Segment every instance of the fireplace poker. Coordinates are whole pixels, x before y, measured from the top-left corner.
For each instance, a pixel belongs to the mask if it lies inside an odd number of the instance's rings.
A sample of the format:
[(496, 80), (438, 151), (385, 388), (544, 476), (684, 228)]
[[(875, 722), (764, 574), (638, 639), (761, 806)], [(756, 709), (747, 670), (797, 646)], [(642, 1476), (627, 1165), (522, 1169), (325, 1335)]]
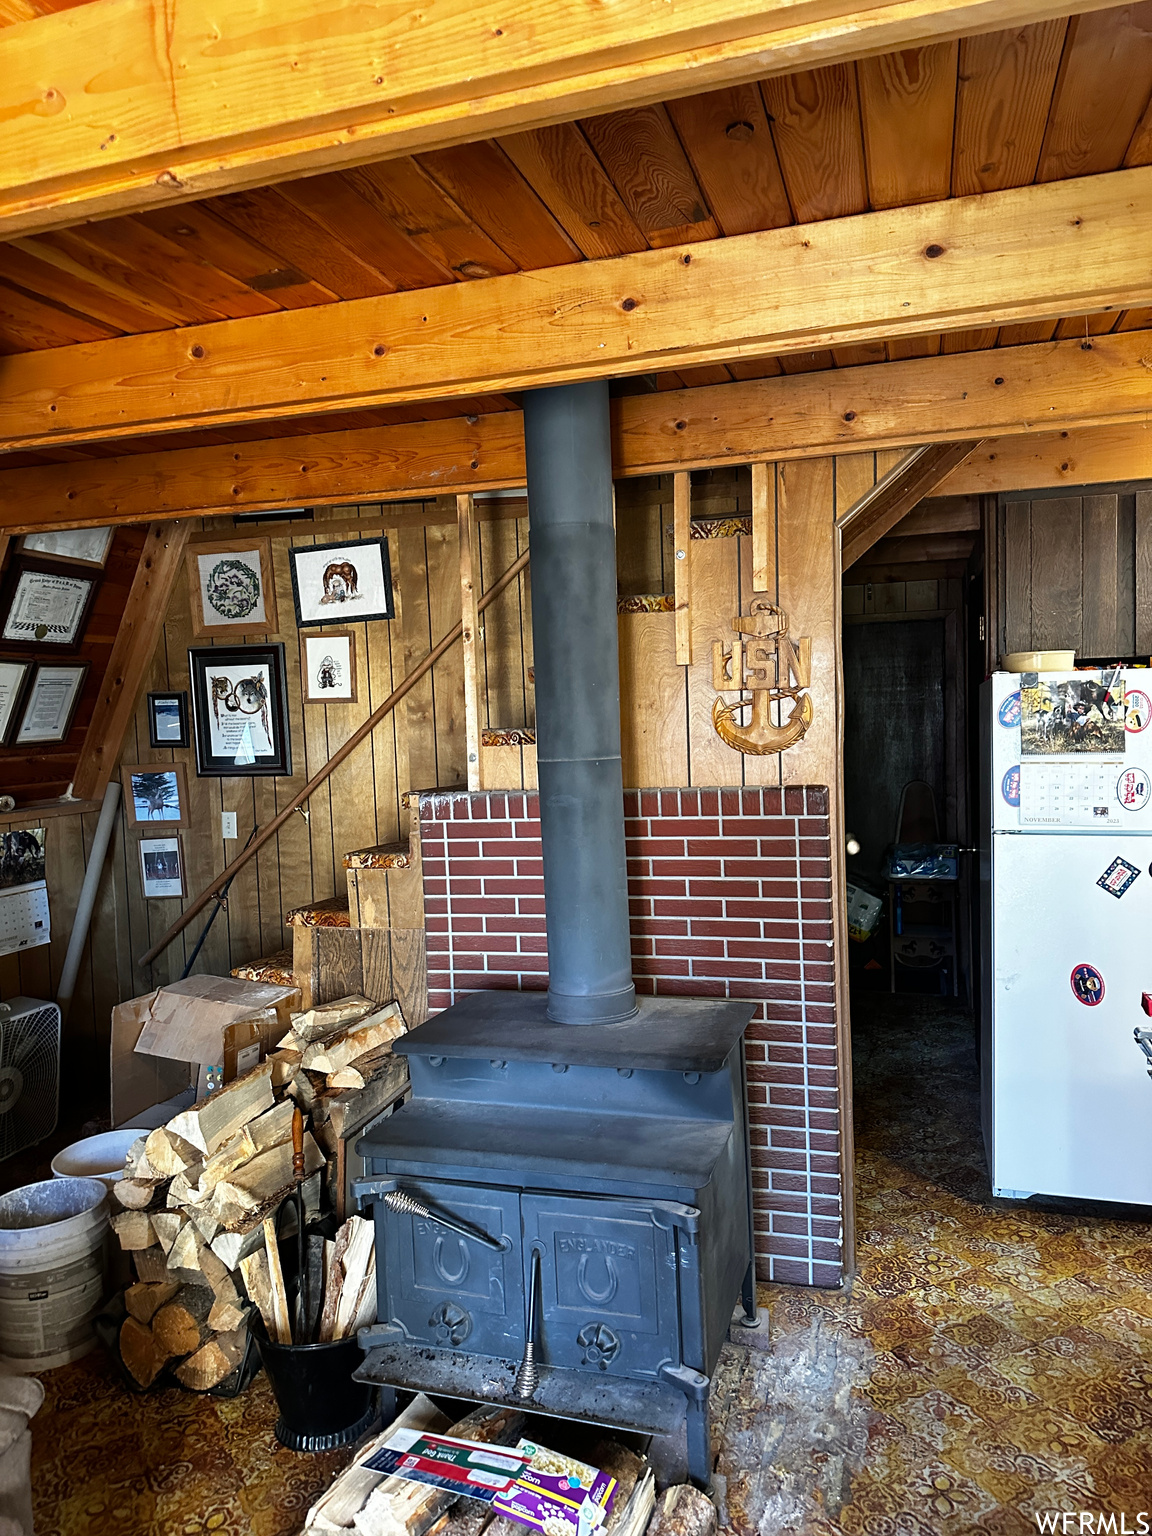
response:
[(481, 1229), (471, 1224), (447, 1214), (406, 1190), (397, 1189), (384, 1192), (382, 1196), (383, 1202), (387, 1208), (395, 1213), (413, 1215), (436, 1222), (464, 1237), (476, 1241), (493, 1250), (502, 1251), (506, 1248), (506, 1242), (492, 1237)]
[(533, 1249), (530, 1271), (526, 1339), (524, 1353), (514, 1380), (514, 1393), (522, 1399), (527, 1400), (533, 1396), (539, 1383), (539, 1372), (535, 1356), (538, 1320), (537, 1315), (537, 1295), (539, 1287), (541, 1268), (541, 1257), (538, 1249)]
[(300, 1105), (295, 1104), (292, 1118), (293, 1172), (297, 1221), (298, 1270), (296, 1315), (296, 1343), (309, 1342), (306, 1333), (306, 1312), (305, 1295), (307, 1281), (307, 1260), (302, 1186), (305, 1175), (304, 1132), (303, 1114)]

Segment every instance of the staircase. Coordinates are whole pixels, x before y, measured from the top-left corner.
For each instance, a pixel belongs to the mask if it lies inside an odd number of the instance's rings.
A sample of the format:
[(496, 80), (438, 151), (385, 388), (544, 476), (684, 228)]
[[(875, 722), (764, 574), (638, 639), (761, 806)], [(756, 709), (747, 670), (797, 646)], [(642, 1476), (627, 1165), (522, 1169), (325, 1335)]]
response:
[(292, 936), (291, 948), (232, 969), (233, 976), (299, 986), (304, 1009), (355, 992), (377, 1001), (397, 1000), (410, 1029), (427, 1018), (427, 975), (422, 876), (417, 798), (412, 796), (409, 841), (355, 850), (343, 856), (347, 890), (334, 896), (294, 908), (285, 917)]

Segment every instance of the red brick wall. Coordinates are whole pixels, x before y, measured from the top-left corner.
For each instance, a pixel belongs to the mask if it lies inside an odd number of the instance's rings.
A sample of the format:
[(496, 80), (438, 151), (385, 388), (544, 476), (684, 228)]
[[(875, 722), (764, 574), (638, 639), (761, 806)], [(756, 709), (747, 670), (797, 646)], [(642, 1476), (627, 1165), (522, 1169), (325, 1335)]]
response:
[[(840, 1283), (840, 1194), (829, 834), (826, 788), (810, 787), (626, 791), (625, 798), (633, 967), (637, 990), (651, 994), (747, 998), (758, 1005), (746, 1035), (759, 1272), (764, 1279), (830, 1286)], [(516, 792), (435, 791), (420, 796), (430, 1011), (437, 1012), (467, 992), (489, 988), (544, 989), (548, 982), (537, 796)]]

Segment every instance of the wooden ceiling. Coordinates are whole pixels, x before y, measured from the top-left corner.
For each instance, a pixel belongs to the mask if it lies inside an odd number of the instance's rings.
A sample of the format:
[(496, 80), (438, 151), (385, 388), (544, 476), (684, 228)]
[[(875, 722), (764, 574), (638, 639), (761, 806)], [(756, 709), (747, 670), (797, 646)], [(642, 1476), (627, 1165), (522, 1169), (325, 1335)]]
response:
[[(0, 352), (8, 354), (453, 283), (1152, 163), (1152, 0), (1139, 4), (916, 49), (420, 155), (0, 243)], [(656, 387), (667, 388), (979, 349), (1151, 326), (1152, 310), (1139, 310), (893, 341), (659, 374)], [(165, 437), (169, 447), (506, 409), (512, 400), (493, 395), (470, 401), (363, 411)], [(147, 450), (159, 440), (144, 438), (4, 457), (6, 467)], [(0, 0), (0, 17), (8, 21), (63, 7), (62, 0)]]

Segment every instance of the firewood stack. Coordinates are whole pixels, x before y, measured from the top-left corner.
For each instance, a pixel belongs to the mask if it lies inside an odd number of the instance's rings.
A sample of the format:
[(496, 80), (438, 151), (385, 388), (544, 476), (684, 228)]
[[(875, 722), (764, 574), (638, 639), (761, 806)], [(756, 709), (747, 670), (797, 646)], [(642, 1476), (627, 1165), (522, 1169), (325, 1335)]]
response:
[[(132, 1252), (138, 1281), (125, 1292), (126, 1315), (120, 1331), (121, 1358), (134, 1381), (147, 1388), (170, 1362), (178, 1381), (193, 1390), (219, 1386), (238, 1370), (246, 1344), (248, 1302), (257, 1304), (272, 1340), (291, 1342), (287, 1298), (275, 1235), (275, 1214), (294, 1189), (292, 1126), (297, 1104), (305, 1114), (303, 1195), (306, 1217), (318, 1213), (325, 1156), (314, 1134), (326, 1100), (347, 1088), (365, 1084), (388, 1067), (392, 1041), (406, 1029), (397, 1004), (379, 1007), (363, 997), (349, 997), (292, 1016), (290, 1033), (266, 1061), (133, 1143), (113, 1196), (120, 1209), (111, 1222), (123, 1248)], [(312, 1332), (321, 1339), (344, 1337), (375, 1316), (374, 1250), (370, 1224), (353, 1217), (330, 1243), (309, 1237), (310, 1296), (315, 1298)]]

